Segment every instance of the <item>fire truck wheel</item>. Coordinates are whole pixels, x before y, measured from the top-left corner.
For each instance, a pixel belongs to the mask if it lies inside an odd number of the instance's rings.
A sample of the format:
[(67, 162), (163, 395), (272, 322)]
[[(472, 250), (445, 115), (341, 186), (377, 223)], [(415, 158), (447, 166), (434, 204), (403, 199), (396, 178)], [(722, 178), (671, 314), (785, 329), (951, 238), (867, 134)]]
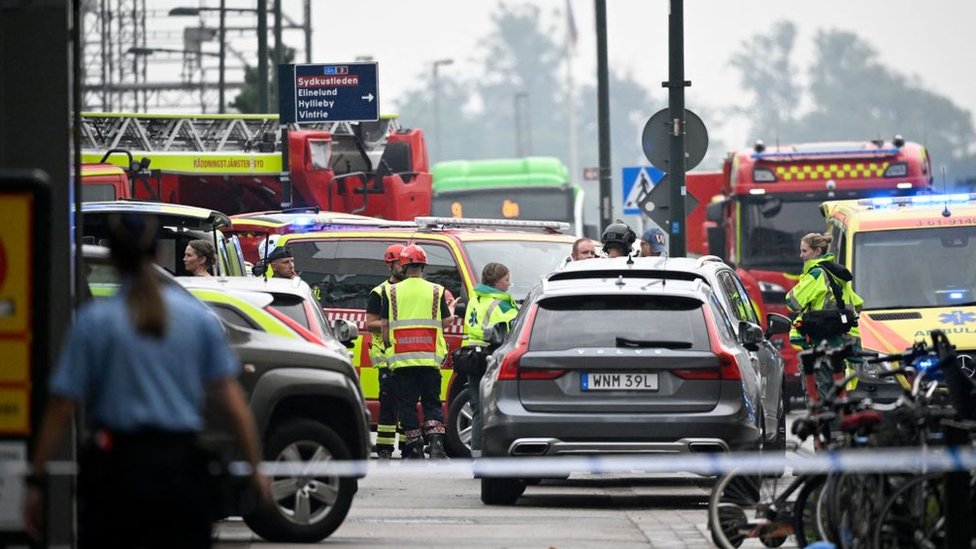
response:
[[(273, 475), (271, 479), (274, 505), (245, 516), (245, 522), (253, 531), (268, 541), (286, 543), (314, 543), (326, 538), (341, 525), (348, 512), (357, 487), (357, 479), (350, 477), (329, 476)], [(318, 422), (305, 419), (290, 419), (273, 427), (265, 443), (265, 460), (280, 464), (297, 464), (310, 461), (320, 465), (335, 460), (350, 460), (350, 455), (346, 445), (332, 429)]]

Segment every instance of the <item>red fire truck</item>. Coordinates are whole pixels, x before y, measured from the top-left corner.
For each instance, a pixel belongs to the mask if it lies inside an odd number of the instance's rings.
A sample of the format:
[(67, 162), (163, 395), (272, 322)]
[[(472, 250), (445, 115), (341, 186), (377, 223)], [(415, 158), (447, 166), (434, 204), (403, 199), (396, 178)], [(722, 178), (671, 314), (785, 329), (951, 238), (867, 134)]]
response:
[[(891, 141), (878, 140), (863, 142), (827, 142), (767, 147), (759, 140), (753, 148), (734, 151), (727, 156), (721, 172), (688, 172), (687, 189), (700, 203), (688, 217), (687, 247), (690, 254), (714, 254), (735, 265), (750, 294), (761, 295), (765, 311), (786, 314), (785, 295), (794, 285), (802, 268), (799, 252), (800, 239), (809, 232), (823, 232), (825, 224), (819, 210), (820, 203), (827, 200), (916, 194), (931, 190), (932, 175), (928, 153), (924, 147), (897, 136)], [(799, 395), (796, 352), (789, 344), (786, 336), (775, 336), (786, 362), (789, 391)]]
[(323, 211), (344, 212), (395, 220), (410, 220), (430, 213), (431, 179), (425, 139), (422, 130), (401, 128), (395, 116), (385, 116), (374, 122), (339, 122), (288, 126), (286, 141), (276, 115), (185, 115), (85, 113), (83, 117), (83, 163), (101, 163), (109, 150), (126, 150), (130, 154), (108, 156), (107, 162), (129, 169), (133, 157), (148, 159), (142, 167), (154, 175), (150, 184), (132, 185), (132, 198), (168, 202), (209, 208), (230, 214), (281, 209), (285, 207), (316, 207)]

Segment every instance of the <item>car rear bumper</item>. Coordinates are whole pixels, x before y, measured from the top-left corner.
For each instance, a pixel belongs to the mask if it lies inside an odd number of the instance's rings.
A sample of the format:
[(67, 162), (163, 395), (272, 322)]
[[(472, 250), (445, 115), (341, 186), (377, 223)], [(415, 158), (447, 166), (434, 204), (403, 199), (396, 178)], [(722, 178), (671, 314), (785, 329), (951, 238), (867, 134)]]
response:
[(516, 402), (507, 401), (500, 406), (490, 402), (484, 403), (483, 457), (571, 455), (588, 454), (647, 454), (707, 452), (722, 452), (756, 449), (760, 435), (754, 414), (749, 414), (741, 405), (720, 402), (713, 410), (701, 413), (675, 414), (573, 414), (528, 412)]

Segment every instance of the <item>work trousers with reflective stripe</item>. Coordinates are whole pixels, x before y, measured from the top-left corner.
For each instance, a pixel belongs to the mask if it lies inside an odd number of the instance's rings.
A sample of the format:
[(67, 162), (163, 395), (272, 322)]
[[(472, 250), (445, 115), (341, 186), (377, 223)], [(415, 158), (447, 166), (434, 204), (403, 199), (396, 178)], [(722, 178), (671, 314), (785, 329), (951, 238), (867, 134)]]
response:
[[(439, 368), (420, 366), (413, 367), (403, 367), (395, 369), (393, 375), (396, 396), (399, 403), (399, 419), (408, 441), (419, 437), (424, 433), (429, 434), (444, 433), (442, 406), (440, 398), (441, 373)], [(424, 426), (421, 430), (416, 403), (420, 399), (424, 420)]]
[(378, 370), (379, 384), (379, 413), (376, 444), (377, 448), (385, 447), (392, 450), (395, 444), (398, 419), (398, 405), (392, 371), (388, 368), (382, 368)]

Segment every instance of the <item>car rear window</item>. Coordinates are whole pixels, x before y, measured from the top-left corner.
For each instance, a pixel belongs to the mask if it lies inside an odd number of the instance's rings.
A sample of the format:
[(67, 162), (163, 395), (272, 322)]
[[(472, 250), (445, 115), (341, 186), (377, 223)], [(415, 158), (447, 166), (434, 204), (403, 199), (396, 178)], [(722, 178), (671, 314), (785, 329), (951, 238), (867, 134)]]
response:
[(529, 351), (551, 351), (585, 347), (601, 347), (614, 348), (620, 346), (653, 347), (657, 348), (666, 347), (685, 350), (709, 350), (709, 342), (701, 300), (675, 296), (639, 296), (627, 295), (597, 296), (591, 295), (552, 298), (541, 301), (533, 324), (529, 345)]

